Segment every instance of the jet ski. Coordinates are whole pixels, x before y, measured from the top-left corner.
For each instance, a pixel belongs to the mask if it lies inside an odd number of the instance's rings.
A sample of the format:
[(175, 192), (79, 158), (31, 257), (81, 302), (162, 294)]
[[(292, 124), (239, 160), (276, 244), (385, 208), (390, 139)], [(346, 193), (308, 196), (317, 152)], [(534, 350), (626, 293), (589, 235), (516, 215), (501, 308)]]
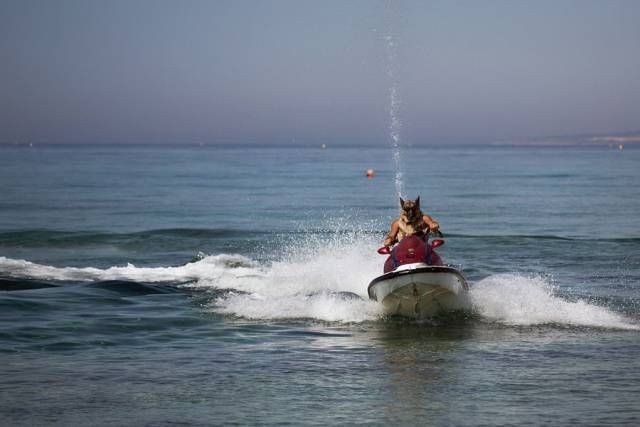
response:
[(465, 296), (468, 290), (468, 285), (462, 274), (454, 268), (444, 265), (441, 258), (434, 249), (444, 244), (444, 239), (435, 239), (430, 242), (427, 235), (423, 236), (412, 235), (404, 238), (391, 250), (386, 247), (379, 248), (378, 253), (389, 255), (384, 266), (384, 274), (372, 280), (368, 287), (369, 298), (382, 303), (387, 314), (413, 318), (425, 318), (462, 308)]

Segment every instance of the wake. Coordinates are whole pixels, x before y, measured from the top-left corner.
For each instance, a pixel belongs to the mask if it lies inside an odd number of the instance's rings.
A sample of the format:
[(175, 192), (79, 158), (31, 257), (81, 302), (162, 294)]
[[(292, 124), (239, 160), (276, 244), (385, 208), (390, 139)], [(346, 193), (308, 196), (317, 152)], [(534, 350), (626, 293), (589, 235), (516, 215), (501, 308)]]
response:
[(553, 286), (547, 279), (540, 277), (531, 277), (515, 274), (502, 274), (490, 276), (474, 284), (470, 290), (470, 299), (473, 309), (483, 318), (505, 324), (522, 326), (552, 324), (567, 326), (577, 326), (618, 329), (640, 330), (640, 325), (635, 324), (623, 316), (603, 307), (579, 300), (575, 302), (568, 301), (555, 295)]
[[(383, 258), (375, 255), (377, 240), (372, 237), (341, 236), (329, 241), (317, 239), (302, 246), (295, 245), (287, 249), (280, 260), (260, 263), (241, 255), (229, 254), (208, 255), (195, 262), (173, 267), (137, 267), (132, 264), (101, 269), (90, 267), (55, 267), (26, 261), (0, 257), (0, 276), (29, 279), (83, 282), (114, 280), (150, 283), (159, 282), (170, 282), (181, 288), (211, 292), (212, 298), (204, 309), (225, 315), (255, 320), (310, 319), (333, 322), (352, 323), (385, 320), (381, 305), (367, 298), (367, 284), (381, 273)], [(583, 301), (569, 301), (555, 294), (554, 287), (547, 278), (526, 276), (519, 274), (497, 274), (471, 284), (465, 310), (471, 315), (479, 315), (482, 321), (514, 326), (551, 325), (589, 327), (611, 329), (640, 330), (640, 325), (608, 308)]]

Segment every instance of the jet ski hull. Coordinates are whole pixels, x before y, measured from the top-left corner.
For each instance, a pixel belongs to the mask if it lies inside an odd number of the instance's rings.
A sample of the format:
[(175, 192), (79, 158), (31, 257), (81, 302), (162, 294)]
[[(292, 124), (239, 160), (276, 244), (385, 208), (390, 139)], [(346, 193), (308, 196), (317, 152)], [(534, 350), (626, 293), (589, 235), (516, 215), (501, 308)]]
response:
[(369, 298), (383, 304), (387, 314), (415, 318), (423, 318), (435, 316), (444, 312), (462, 308), (464, 295), (468, 290), (468, 285), (462, 274), (453, 268), (442, 266), (432, 266), (422, 263), (404, 265), (373, 280), (368, 287)]

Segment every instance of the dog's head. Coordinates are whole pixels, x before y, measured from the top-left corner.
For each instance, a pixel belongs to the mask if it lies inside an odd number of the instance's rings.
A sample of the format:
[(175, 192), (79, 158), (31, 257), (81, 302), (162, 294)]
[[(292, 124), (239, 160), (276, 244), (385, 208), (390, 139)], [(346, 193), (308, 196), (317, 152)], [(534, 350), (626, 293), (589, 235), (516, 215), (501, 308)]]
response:
[(422, 215), (420, 207), (420, 198), (419, 196), (414, 200), (405, 200), (401, 198), (400, 199), (401, 215), (405, 216), (408, 220), (412, 220), (417, 218), (421, 218)]

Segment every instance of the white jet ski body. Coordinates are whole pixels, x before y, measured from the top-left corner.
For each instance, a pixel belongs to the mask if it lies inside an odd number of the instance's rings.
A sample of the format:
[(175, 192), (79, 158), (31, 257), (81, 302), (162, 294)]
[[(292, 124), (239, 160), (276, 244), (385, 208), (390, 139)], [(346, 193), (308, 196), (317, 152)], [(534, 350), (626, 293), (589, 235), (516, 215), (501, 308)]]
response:
[(376, 278), (368, 285), (368, 292), (370, 299), (380, 302), (384, 306), (386, 314), (415, 318), (425, 318), (462, 308), (465, 296), (468, 290), (468, 285), (461, 273), (454, 268), (440, 265), (431, 265), (421, 262), (400, 265), (394, 270)]

